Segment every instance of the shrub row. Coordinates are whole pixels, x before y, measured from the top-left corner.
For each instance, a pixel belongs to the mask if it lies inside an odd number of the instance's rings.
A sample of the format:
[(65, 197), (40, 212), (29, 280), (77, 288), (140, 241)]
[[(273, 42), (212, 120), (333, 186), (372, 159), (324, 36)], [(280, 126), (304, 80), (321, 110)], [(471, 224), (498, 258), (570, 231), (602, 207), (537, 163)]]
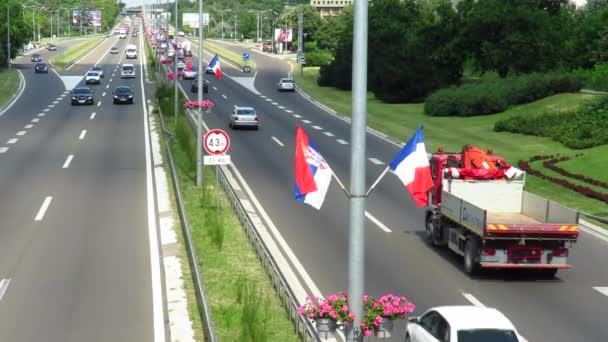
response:
[(592, 69), (578, 69), (572, 72), (574, 76), (581, 79), (586, 86), (595, 90), (608, 91), (608, 63), (600, 63), (595, 65)]
[(608, 194), (596, 191), (588, 187), (572, 183), (567, 180), (547, 175), (538, 170), (533, 169), (529, 164), (529, 162), (519, 160), (518, 167), (523, 170), (529, 174), (551, 182), (566, 188), (577, 192), (585, 196), (595, 199), (599, 200), (605, 203), (608, 203)]
[(574, 78), (566, 75), (548, 74), (532, 74), (511, 79), (502, 79), (458, 86), (439, 90), (427, 98), (424, 109), (426, 114), (432, 116), (471, 116), (489, 114), (502, 112), (513, 105), (532, 102), (541, 98), (559, 93), (580, 91), (581, 82)]
[(606, 182), (599, 180), (580, 174), (573, 173), (558, 166), (556, 164), (560, 162), (566, 161), (572, 159), (569, 157), (561, 157), (557, 158), (553, 158), (543, 162), (543, 166), (548, 169), (552, 170), (564, 176), (575, 179), (596, 186), (608, 189), (608, 182)]

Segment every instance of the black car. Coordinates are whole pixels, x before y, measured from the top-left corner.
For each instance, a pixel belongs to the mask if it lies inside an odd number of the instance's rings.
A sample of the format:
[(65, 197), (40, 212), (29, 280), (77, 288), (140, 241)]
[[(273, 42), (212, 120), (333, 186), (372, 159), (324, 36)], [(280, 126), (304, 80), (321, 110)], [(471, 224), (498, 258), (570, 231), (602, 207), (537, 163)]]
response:
[[(198, 79), (194, 79), (191, 86), (191, 92), (196, 93), (198, 92)], [(203, 80), (203, 93), (208, 93), (209, 81), (205, 80)]]
[(134, 102), (133, 98), (134, 94), (134, 93), (130, 87), (126, 86), (119, 86), (114, 90), (113, 95), (113, 103), (115, 104), (124, 103), (133, 104)]
[(31, 62), (41, 62), (42, 60), (42, 56), (39, 54), (35, 53), (31, 55)]
[(86, 87), (77, 87), (72, 90), (71, 95), (71, 104), (73, 105), (86, 104), (93, 105), (94, 103), (94, 93), (90, 88)]
[(35, 73), (48, 73), (48, 68), (46, 64), (42, 63), (37, 63), (35, 66)]
[(47, 46), (47, 50), (50, 51), (56, 51), (57, 49), (56, 45), (52, 44), (48, 44)]

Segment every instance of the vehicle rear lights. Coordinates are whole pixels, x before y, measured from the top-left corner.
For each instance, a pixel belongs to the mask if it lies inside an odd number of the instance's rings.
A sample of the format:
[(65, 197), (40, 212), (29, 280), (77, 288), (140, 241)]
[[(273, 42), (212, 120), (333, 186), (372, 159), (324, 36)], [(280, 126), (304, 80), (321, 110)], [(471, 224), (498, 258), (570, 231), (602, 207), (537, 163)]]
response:
[(495, 249), (490, 247), (483, 249), (482, 252), (485, 255), (490, 256), (494, 256), (496, 253)]
[(564, 248), (556, 248), (558, 249), (554, 249), (552, 253), (554, 257), (564, 257), (568, 256), (568, 249)]
[(257, 123), (259, 121), (259, 117), (256, 116), (254, 119)]
[(236, 121), (238, 121), (238, 116), (233, 116), (233, 119)]

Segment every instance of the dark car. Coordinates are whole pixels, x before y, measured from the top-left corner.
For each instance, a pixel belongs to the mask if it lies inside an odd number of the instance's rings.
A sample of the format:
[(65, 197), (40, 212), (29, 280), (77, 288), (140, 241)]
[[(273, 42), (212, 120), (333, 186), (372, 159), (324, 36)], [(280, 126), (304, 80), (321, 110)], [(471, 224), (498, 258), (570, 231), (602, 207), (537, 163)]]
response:
[(31, 55), (31, 62), (41, 62), (42, 60), (42, 56), (40, 54), (36, 53), (35, 53)]
[(47, 50), (50, 51), (56, 51), (57, 49), (56, 45), (52, 44), (48, 44), (47, 46)]
[(35, 66), (35, 73), (48, 73), (48, 68), (46, 64), (42, 63), (37, 63)]
[(94, 103), (94, 93), (90, 88), (86, 87), (77, 87), (72, 90), (71, 95), (71, 104), (73, 105), (86, 104), (93, 105)]
[(113, 103), (115, 104), (124, 103), (133, 104), (133, 99), (134, 93), (130, 87), (126, 86), (119, 86), (114, 90), (113, 95)]
[[(198, 79), (194, 79), (191, 86), (191, 92), (196, 93), (198, 92)], [(208, 93), (209, 83), (209, 81), (205, 80), (203, 80), (203, 93)]]

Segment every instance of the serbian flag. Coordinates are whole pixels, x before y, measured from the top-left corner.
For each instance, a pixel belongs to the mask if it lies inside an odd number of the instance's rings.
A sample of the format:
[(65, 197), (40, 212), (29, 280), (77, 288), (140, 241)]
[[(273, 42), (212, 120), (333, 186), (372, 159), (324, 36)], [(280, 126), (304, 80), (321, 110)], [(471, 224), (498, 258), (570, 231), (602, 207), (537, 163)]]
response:
[(405, 145), (389, 165), (390, 170), (402, 181), (412, 196), (414, 200), (419, 207), (426, 206), (428, 199), (428, 191), (432, 188), (433, 184), (428, 157), (426, 151), (423, 134), (423, 127), (421, 126)]
[(302, 128), (298, 125), (296, 135), (295, 166), (295, 187), (294, 191), (296, 200), (306, 203), (317, 209), (320, 209), (324, 201), (328, 189), (330, 185), (333, 173), (330, 167), (314, 146)]
[(217, 79), (222, 79), (222, 74), (220, 66), (219, 58), (220, 57), (216, 54), (213, 58), (209, 64), (209, 68), (215, 73)]

